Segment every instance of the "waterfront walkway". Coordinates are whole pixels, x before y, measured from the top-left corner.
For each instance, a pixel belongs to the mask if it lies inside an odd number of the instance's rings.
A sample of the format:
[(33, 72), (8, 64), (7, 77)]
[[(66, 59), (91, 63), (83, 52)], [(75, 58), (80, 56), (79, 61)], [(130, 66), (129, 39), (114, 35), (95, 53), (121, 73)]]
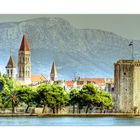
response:
[(94, 113), (90, 114), (92, 113), (88, 114), (83, 113), (77, 114), (38, 114), (32, 113), (34, 114), (26, 113), (16, 113), (12, 114), (8, 113), (9, 114), (5, 113), (4, 114), (0, 114), (0, 117), (22, 117), (26, 116), (24, 117), (28, 116), (26, 117), (30, 116), (47, 117), (63, 117), (68, 116), (79, 117), (77, 116), (82, 117), (83, 115), (83, 117), (87, 116), (85, 117), (107, 117), (111, 116), (109, 117), (118, 116), (127, 117), (140, 116), (140, 114), (128, 113)]

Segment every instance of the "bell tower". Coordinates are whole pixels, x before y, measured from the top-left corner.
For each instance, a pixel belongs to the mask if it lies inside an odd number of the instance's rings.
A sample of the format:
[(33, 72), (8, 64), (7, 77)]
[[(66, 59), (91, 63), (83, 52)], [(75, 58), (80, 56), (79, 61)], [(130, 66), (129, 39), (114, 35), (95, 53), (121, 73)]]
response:
[(5, 66), (6, 70), (7, 76), (12, 78), (16, 78), (16, 66), (12, 57), (11, 55), (9, 59), (9, 60), (6, 67)]
[(23, 84), (30, 84), (31, 82), (31, 62), (30, 49), (27, 42), (26, 36), (24, 35), (22, 39), (21, 45), (18, 53), (18, 80)]

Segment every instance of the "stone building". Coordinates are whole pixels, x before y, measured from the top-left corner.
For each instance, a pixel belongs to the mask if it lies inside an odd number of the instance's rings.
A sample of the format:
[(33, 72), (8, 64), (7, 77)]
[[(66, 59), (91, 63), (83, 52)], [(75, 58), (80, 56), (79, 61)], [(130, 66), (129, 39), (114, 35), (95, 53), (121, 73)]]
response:
[(140, 112), (140, 60), (118, 60), (114, 65), (114, 93), (113, 97), (115, 102), (115, 108), (117, 112)]
[(77, 85), (81, 85), (81, 86), (85, 84), (92, 83), (93, 84), (98, 88), (106, 91), (112, 93), (112, 89), (114, 85), (113, 84), (113, 79), (111, 78), (80, 78), (77, 83)]
[(31, 74), (31, 81), (32, 85), (36, 85), (47, 82), (48, 81), (46, 77), (42, 74)]
[(4, 68), (6, 68), (6, 72), (8, 76), (8, 77), (15, 78), (16, 78), (16, 66), (12, 57), (11, 55), (10, 57), (6, 67)]
[(27, 42), (25, 35), (24, 35), (22, 39), (21, 45), (18, 53), (18, 79), (21, 83), (26, 84), (30, 84), (31, 82), (31, 62), (30, 49)]

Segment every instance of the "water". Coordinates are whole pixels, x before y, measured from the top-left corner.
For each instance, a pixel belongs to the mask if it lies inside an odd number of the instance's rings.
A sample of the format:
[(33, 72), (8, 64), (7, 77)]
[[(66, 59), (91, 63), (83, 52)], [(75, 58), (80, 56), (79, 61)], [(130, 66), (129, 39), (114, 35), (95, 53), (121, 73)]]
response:
[(128, 118), (122, 117), (0, 117), (0, 126), (140, 126), (140, 117), (132, 117)]

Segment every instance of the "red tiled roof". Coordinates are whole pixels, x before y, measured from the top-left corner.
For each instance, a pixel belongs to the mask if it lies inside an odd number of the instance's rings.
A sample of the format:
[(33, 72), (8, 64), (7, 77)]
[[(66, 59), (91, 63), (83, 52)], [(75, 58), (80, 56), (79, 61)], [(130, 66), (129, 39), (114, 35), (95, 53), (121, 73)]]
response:
[(19, 51), (30, 51), (26, 38), (25, 34), (22, 39), (21, 45)]
[(42, 82), (47, 80), (47, 78), (41, 74), (33, 74), (32, 73), (31, 78), (32, 83), (38, 82)]
[(68, 86), (66, 87), (72, 87), (74, 85), (74, 81), (67, 81), (64, 83)]
[(78, 81), (90, 82), (94, 83), (100, 86), (104, 86), (106, 82), (111, 82), (112, 84), (113, 80), (112, 78), (80, 78), (80, 80)]

